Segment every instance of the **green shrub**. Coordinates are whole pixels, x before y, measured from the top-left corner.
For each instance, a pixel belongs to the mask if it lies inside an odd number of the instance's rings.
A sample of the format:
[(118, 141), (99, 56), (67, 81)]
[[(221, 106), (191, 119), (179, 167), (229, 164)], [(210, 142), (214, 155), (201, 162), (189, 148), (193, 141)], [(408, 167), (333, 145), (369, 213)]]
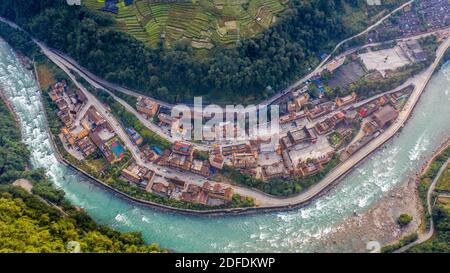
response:
[(407, 214), (402, 214), (398, 217), (397, 222), (401, 227), (404, 227), (408, 225), (413, 219), (413, 217)]

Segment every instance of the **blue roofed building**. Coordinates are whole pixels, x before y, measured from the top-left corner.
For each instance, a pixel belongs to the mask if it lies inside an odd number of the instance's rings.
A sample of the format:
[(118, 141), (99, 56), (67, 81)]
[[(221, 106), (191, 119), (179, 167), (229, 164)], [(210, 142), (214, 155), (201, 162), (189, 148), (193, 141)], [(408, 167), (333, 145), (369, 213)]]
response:
[(105, 5), (102, 7), (98, 9), (101, 11), (108, 12), (116, 14), (118, 13), (119, 9), (116, 5), (117, 4), (117, 0), (105, 0)]
[(125, 7), (126, 6), (128, 6), (133, 4), (133, 0), (124, 0)]

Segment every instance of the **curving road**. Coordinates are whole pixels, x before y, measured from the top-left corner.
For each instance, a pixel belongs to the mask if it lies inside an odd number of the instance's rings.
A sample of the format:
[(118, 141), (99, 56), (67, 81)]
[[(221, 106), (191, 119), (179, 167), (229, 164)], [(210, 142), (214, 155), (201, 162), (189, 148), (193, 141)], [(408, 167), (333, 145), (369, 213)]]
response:
[[(423, 72), (412, 79), (411, 82), (415, 88), (404, 108), (399, 114), (398, 118), (391, 127), (390, 127), (377, 138), (364, 147), (347, 160), (334, 169), (320, 182), (316, 184), (304, 192), (292, 197), (286, 198), (280, 198), (268, 195), (252, 189), (237, 186), (233, 186), (236, 193), (247, 196), (253, 197), (259, 201), (261, 207), (267, 207), (290, 206), (307, 202), (316, 196), (335, 181), (340, 178), (353, 168), (358, 163), (396, 134), (404, 124), (410, 115), (432, 75), (446, 51), (450, 46), (450, 40), (448, 37), (438, 48), (436, 59), (432, 65)], [(166, 177), (180, 177), (192, 183), (200, 184), (207, 180), (202, 177), (192, 174), (170, 170), (163, 170), (151, 164), (144, 163), (139, 153), (115, 118), (110, 115), (102, 104), (79, 83), (66, 67), (70, 62), (55, 53), (38, 41), (34, 40), (41, 48), (45, 54), (68, 74), (74, 82), (88, 97), (96, 107), (99, 112), (106, 118), (114, 128), (118, 135), (129, 149), (137, 162), (149, 168), (159, 174)], [(375, 24), (364, 32), (349, 38), (340, 43), (337, 47), (349, 40), (364, 34), (377, 25)], [(380, 24), (385, 19), (398, 10), (397, 9), (378, 22)], [(7, 21), (6, 22), (12, 26), (18, 28), (14, 23)], [(399, 9), (411, 2), (411, 1), (403, 5)], [(4, 23), (5, 19), (0, 18)], [(99, 86), (98, 84), (93, 86)]]
[(430, 216), (430, 223), (429, 230), (425, 233), (419, 235), (419, 238), (415, 241), (393, 252), (395, 253), (399, 253), (404, 252), (413, 247), (422, 243), (429, 240), (433, 236), (434, 230), (434, 223), (432, 215), (432, 211), (433, 207), (431, 203), (432, 199), (432, 195), (435, 189), (437, 183), (442, 174), (447, 168), (447, 167), (450, 163), (450, 158), (449, 158), (440, 169), (430, 186), (427, 193), (427, 210)]
[[(320, 63), (314, 70), (285, 89), (271, 97), (259, 103), (257, 106), (269, 105), (278, 99), (289, 93), (290, 90), (302, 84), (303, 82), (312, 77), (322, 70), (325, 64), (329, 61), (332, 56), (342, 45), (351, 40), (366, 34), (381, 24), (387, 19), (394, 14), (413, 2), (415, 0), (410, 0), (397, 8), (361, 32), (357, 34), (345, 39), (338, 43), (328, 56), (323, 60)], [(41, 43), (46, 49), (57, 55), (66, 61), (67, 66), (78, 73), (87, 80), (89, 78), (105, 89), (112, 89), (135, 97), (143, 95), (138, 92), (114, 83), (109, 82), (95, 75), (80, 65), (70, 57), (63, 53), (47, 47)], [(1, 21), (17, 29), (23, 29), (7, 19), (0, 17), (0, 21)], [(168, 108), (172, 108), (173, 104), (165, 102), (152, 98), (156, 102), (161, 105)], [(35, 40), (33, 41), (37, 42), (39, 41)]]
[[(405, 85), (413, 84), (415, 87), (408, 101), (399, 115), (397, 120), (385, 131), (378, 137), (372, 141), (334, 169), (321, 181), (304, 192), (292, 197), (286, 198), (272, 196), (252, 189), (238, 186), (233, 186), (236, 193), (246, 196), (253, 197), (259, 201), (260, 206), (267, 207), (291, 206), (307, 202), (315, 197), (329, 186), (348, 172), (358, 163), (364, 159), (398, 132), (407, 120), (436, 68), (439, 64), (445, 52), (450, 46), (450, 38), (447, 38), (439, 47), (436, 54), (436, 58), (432, 65), (423, 72), (411, 79)], [(191, 183), (200, 184), (207, 180), (202, 177), (192, 174), (170, 170), (170, 172), (175, 174), (174, 176), (182, 177)], [(68, 69), (59, 60), (56, 54), (51, 53), (47, 56), (52, 59), (58, 65), (64, 67), (66, 72)], [(157, 169), (153, 166), (146, 166), (150, 164), (142, 164), (153, 170)], [(160, 171), (155, 172), (167, 177), (168, 176)], [(44, 46), (43, 51), (49, 53)], [(82, 90), (88, 92), (84, 87)], [(43, 46), (41, 43), (37, 42), (41, 46)], [(128, 138), (125, 134), (127, 140)]]
[(311, 72), (309, 74), (298, 80), (293, 84), (279, 93), (270, 98), (263, 101), (258, 105), (270, 105), (275, 101), (283, 96), (291, 90), (299, 86), (304, 82), (312, 77), (324, 69), (324, 65), (329, 61), (332, 56), (342, 45), (351, 40), (359, 37), (368, 33), (375, 28), (381, 24), (387, 19), (394, 14), (410, 4), (415, 1), (412, 0), (405, 3), (394, 10), (363, 31), (359, 33), (344, 40), (337, 44), (330, 54)]

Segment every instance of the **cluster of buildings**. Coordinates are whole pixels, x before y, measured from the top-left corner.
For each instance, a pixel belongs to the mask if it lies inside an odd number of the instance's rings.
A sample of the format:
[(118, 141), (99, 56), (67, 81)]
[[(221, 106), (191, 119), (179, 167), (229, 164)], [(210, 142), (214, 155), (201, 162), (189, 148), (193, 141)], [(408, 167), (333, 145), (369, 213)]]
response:
[[(348, 116), (342, 111), (336, 111), (336, 102), (325, 102), (312, 107), (308, 110), (303, 106), (310, 105), (309, 97), (301, 94), (300, 99), (296, 98), (286, 104), (291, 104), (290, 111), (287, 115), (292, 123), (295, 124), (294, 128), (290, 127), (280, 133), (278, 142), (274, 142), (270, 139), (265, 140), (259, 139), (237, 144), (217, 146), (210, 150), (210, 165), (215, 168), (222, 169), (224, 165), (228, 165), (244, 173), (253, 175), (263, 180), (268, 180), (278, 178), (287, 178), (295, 175), (304, 177), (312, 175), (322, 170), (324, 165), (331, 160), (335, 151), (328, 143), (326, 135), (338, 127), (353, 127), (355, 116)], [(341, 107), (349, 105), (356, 100), (356, 95), (352, 94), (348, 97), (337, 99)], [(300, 117), (294, 118), (295, 113), (303, 112)], [(340, 130), (346, 135), (353, 130)], [(316, 113), (309, 116), (303, 113)], [(300, 159), (299, 154), (307, 155)], [(315, 154), (314, 150), (320, 151)]]
[(299, 176), (303, 177), (307, 177), (315, 174), (322, 170), (324, 165), (330, 161), (332, 157), (333, 154), (328, 154), (312, 159), (307, 159), (309, 160), (299, 162), (296, 169), (298, 173)]
[(123, 155), (119, 153), (115, 154), (112, 149), (119, 149), (111, 146), (122, 145), (116, 140), (114, 130), (101, 114), (98, 113), (95, 107), (87, 105), (87, 99), (83, 92), (79, 90), (72, 91), (64, 81), (56, 83), (52, 86), (48, 93), (50, 98), (58, 108), (57, 114), (64, 125), (60, 131), (60, 138), (70, 154), (80, 160), (84, 159), (88, 157), (99, 149), (106, 160), (110, 163), (120, 159)]
[(125, 130), (131, 140), (135, 145), (140, 146), (142, 144), (143, 140), (142, 136), (135, 130), (132, 128), (125, 128)]
[(388, 39), (395, 37), (408, 37), (417, 35), (429, 31), (439, 30), (450, 26), (450, 2), (447, 0), (419, 0), (405, 7), (402, 13), (391, 20), (386, 21), (384, 24), (373, 31), (368, 35), (371, 42)]
[(74, 122), (74, 118), (82, 108), (87, 100), (86, 96), (79, 90), (77, 89), (73, 91), (69, 89), (67, 84), (64, 80), (53, 85), (50, 89), (48, 94), (50, 98), (56, 105), (58, 109), (57, 114), (58, 116), (67, 128), (72, 128), (75, 126)]
[(167, 178), (167, 179), (156, 181), (151, 185), (151, 191), (156, 194), (163, 197), (170, 198), (187, 202), (211, 206), (218, 206), (226, 204), (232, 201), (234, 190), (230, 187), (225, 187), (221, 184), (217, 183), (212, 186), (209, 182), (204, 182), (202, 186), (194, 184), (188, 184), (181, 180), (176, 178)]
[(313, 128), (309, 128), (305, 127), (291, 131), (288, 131), (286, 136), (282, 137), (280, 141), (281, 145), (286, 149), (289, 149), (299, 144), (304, 143), (310, 143), (315, 144), (317, 141), (317, 136)]
[(150, 191), (153, 180), (155, 176), (155, 173), (147, 168), (143, 166), (141, 166), (134, 162), (132, 162), (128, 167), (124, 168), (121, 172), (121, 178), (129, 182), (130, 183), (134, 184), (147, 191)]
[(225, 162), (225, 158), (222, 154), (221, 151), (221, 147), (214, 147), (214, 148), (210, 150), (209, 157), (209, 162), (212, 167), (218, 169), (218, 170), (222, 170), (224, 166)]
[(142, 156), (144, 161), (148, 163), (156, 161), (162, 154), (161, 150), (157, 147), (150, 147), (150, 146), (146, 144), (140, 149), (141, 155)]
[[(340, 158), (344, 160), (354, 152), (368, 143), (397, 118), (398, 112), (412, 89), (408, 87), (400, 91), (384, 95), (361, 105), (357, 103), (357, 95), (353, 93), (343, 97), (338, 97), (333, 101), (327, 101), (325, 98), (313, 101), (303, 92), (297, 92), (297, 96), (286, 102), (287, 113), (279, 119), (282, 129), (277, 142), (273, 143), (271, 139), (267, 140), (259, 139), (232, 145), (219, 145), (210, 150), (209, 158), (210, 166), (214, 168), (221, 169), (226, 165), (233, 167), (243, 173), (250, 174), (263, 180), (267, 180), (279, 178), (283, 179), (294, 176), (306, 177), (316, 174), (321, 171), (324, 167), (337, 153), (346, 154)], [(351, 141), (355, 136), (359, 136), (352, 143)], [(331, 143), (330, 136), (334, 138), (333, 144)], [(347, 146), (341, 148), (345, 142)], [(359, 130), (362, 134), (356, 134)]]
[[(105, 12), (116, 14), (118, 14), (119, 10), (119, 8), (117, 5), (119, 1), (120, 0), (105, 0), (104, 2), (104, 6), (100, 7), (99, 10)], [(133, 4), (134, 0), (123, 0), (124, 6), (128, 6)]]
[(181, 171), (185, 171), (200, 175), (207, 177), (210, 175), (210, 165), (208, 160), (200, 160), (194, 158), (194, 146), (191, 144), (177, 141), (173, 145), (170, 150), (166, 150), (158, 159), (157, 163), (162, 166), (173, 168)]
[(311, 109), (305, 109), (306, 117), (311, 121), (315, 120), (316, 119), (329, 113), (330, 113), (336, 109), (336, 104), (333, 102), (332, 101), (328, 101), (315, 106)]
[(147, 97), (140, 96), (137, 98), (136, 107), (137, 111), (142, 114), (147, 118), (151, 118), (155, 116), (158, 112), (159, 108), (159, 104)]
[(393, 123), (398, 118), (398, 112), (402, 109), (403, 105), (413, 88), (414, 87), (409, 86), (397, 92), (384, 95), (365, 104), (360, 106), (358, 109), (354, 109), (351, 111), (357, 112), (362, 122), (362, 127), (363, 135), (358, 139), (357, 139), (340, 154), (341, 161), (345, 160), (363, 147), (373, 139), (377, 137), (385, 128)]
[[(194, 183), (190, 183), (176, 177), (164, 177), (157, 175), (149, 169), (134, 162), (133, 162), (121, 171), (121, 178), (130, 184), (138, 187), (145, 191), (150, 192), (162, 197), (198, 204), (213, 206), (218, 206), (226, 204), (232, 201), (234, 190), (230, 187), (226, 187), (219, 183), (212, 185), (208, 182), (204, 182), (201, 186)], [(157, 158), (154, 161), (161, 165), (205, 176), (209, 175), (209, 162), (193, 159), (193, 146), (185, 143), (176, 142), (171, 149), (170, 154), (173, 157), (167, 158), (165, 153), (159, 157), (156, 151), (153, 151), (149, 146), (144, 147), (146, 152)]]
[(323, 121), (317, 122), (314, 128), (318, 135), (324, 135), (330, 132), (342, 122), (344, 122), (346, 118), (346, 115), (341, 111), (329, 117), (325, 118)]
[(417, 40), (407, 40), (409, 41), (399, 43), (400, 48), (402, 48), (405, 54), (412, 63), (418, 62), (422, 62), (427, 60), (427, 54), (426, 54)]
[[(49, 91), (49, 96), (58, 108), (57, 114), (64, 123), (59, 135), (67, 151), (80, 160), (90, 160), (89, 156), (97, 151), (101, 152), (106, 161), (111, 164), (120, 159), (124, 156), (125, 150), (111, 126), (107, 121), (87, 100), (83, 93), (78, 90), (74, 93), (70, 90), (65, 82), (58, 82)], [(158, 175), (147, 166), (138, 165), (137, 161), (133, 161), (120, 171), (120, 178), (128, 183), (141, 189), (164, 197), (187, 202), (212, 206), (224, 205), (232, 201), (234, 192), (232, 188), (217, 183), (213, 185), (208, 182), (200, 184), (190, 183), (178, 178), (165, 177)], [(147, 163), (153, 163), (172, 168), (185, 172), (200, 175), (206, 177), (210, 176), (211, 166), (218, 169), (223, 168), (224, 159), (220, 153), (208, 160), (201, 160), (196, 158), (193, 144), (181, 142), (175, 142), (170, 150), (162, 151), (157, 147), (152, 147), (145, 145), (139, 148), (143, 160)], [(159, 106), (152, 101), (145, 98), (139, 98), (137, 102), (138, 111), (150, 118), (157, 114)], [(139, 147), (143, 142), (142, 136), (132, 128), (125, 128), (125, 132), (134, 144)], [(238, 151), (247, 151), (246, 147), (238, 147), (229, 150), (225, 149), (225, 154), (231, 154)], [(97, 171), (101, 172), (106, 166)]]

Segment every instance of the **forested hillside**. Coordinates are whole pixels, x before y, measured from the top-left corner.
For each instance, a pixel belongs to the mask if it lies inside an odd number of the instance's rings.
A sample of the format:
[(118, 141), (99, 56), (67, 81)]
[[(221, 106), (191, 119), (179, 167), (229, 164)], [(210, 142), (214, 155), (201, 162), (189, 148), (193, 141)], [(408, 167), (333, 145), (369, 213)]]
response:
[(21, 136), (20, 131), (12, 115), (2, 100), (0, 98), (0, 183), (7, 183), (15, 180), (20, 177), (28, 164), (29, 153), (25, 145), (21, 141)]
[[(0, 15), (15, 21), (33, 35), (52, 47), (67, 53), (91, 71), (111, 81), (139, 90), (144, 93), (169, 102), (174, 102), (192, 99), (193, 95), (203, 95), (211, 101), (249, 103), (268, 97), (318, 63), (318, 56), (329, 51), (337, 41), (349, 36), (368, 23), (366, 11), (367, 5), (365, 0), (291, 0), (289, 6), (280, 16), (274, 26), (253, 38), (241, 41), (235, 48), (229, 49), (217, 47), (206, 56), (199, 57), (191, 46), (182, 42), (176, 43), (170, 48), (164, 48), (162, 44), (156, 48), (149, 48), (129, 35), (114, 28), (115, 21), (111, 17), (83, 7), (68, 6), (64, 0), (21, 1), (4, 0), (0, 4)], [(388, 8), (402, 0), (394, 0), (382, 8)], [(381, 8), (375, 7), (375, 11)]]
[(69, 242), (79, 242), (80, 252), (140, 252), (144, 253), (163, 251), (156, 245), (145, 245), (139, 233), (122, 233), (97, 225), (83, 212), (73, 208), (67, 211), (69, 215), (64, 215), (58, 210), (48, 205), (38, 198), (17, 187), (1, 185), (0, 190), (0, 252), (65, 252), (72, 251)]

